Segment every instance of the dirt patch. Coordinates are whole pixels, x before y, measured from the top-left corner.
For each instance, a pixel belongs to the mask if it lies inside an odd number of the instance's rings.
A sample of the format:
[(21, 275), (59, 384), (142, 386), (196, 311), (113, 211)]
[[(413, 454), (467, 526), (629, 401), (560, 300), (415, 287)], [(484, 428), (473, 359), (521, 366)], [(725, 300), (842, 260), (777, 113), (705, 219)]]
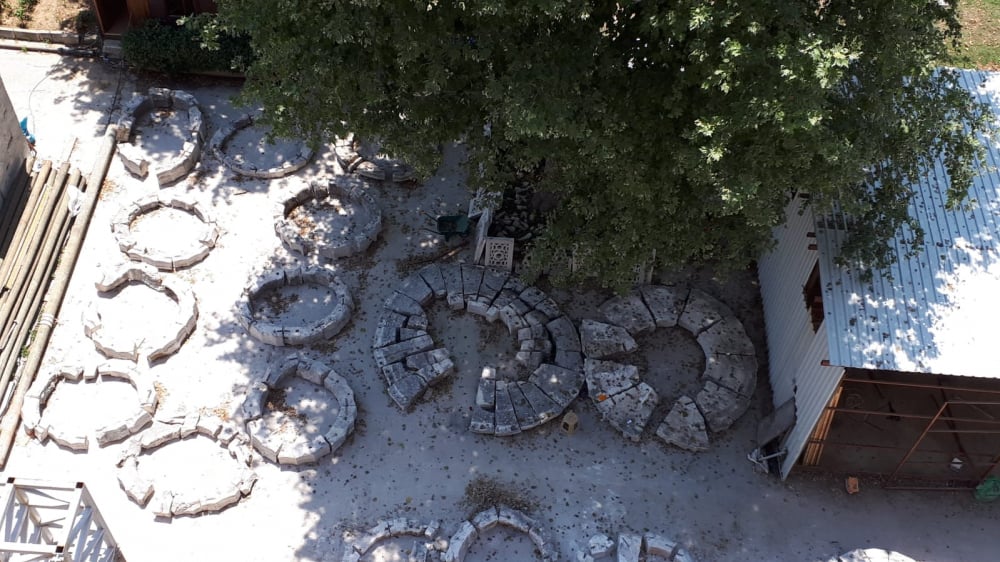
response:
[(481, 475), (474, 478), (466, 485), (464, 494), (459, 505), (467, 509), (470, 517), (490, 507), (505, 506), (526, 513), (534, 510), (538, 504), (536, 500), (529, 496), (526, 489), (514, 483), (506, 482), (490, 477)]
[(37, 30), (72, 31), (87, 33), (96, 31), (96, 18), (90, 8), (90, 2), (85, 0), (7, 0), (2, 3), (3, 7), (0, 25), (11, 27), (18, 27)]

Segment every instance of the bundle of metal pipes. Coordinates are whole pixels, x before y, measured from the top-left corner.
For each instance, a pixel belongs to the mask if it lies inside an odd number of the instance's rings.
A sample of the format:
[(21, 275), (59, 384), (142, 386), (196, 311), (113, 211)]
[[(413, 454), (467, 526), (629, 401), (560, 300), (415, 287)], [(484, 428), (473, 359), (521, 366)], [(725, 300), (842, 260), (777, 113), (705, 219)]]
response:
[(85, 179), (78, 170), (71, 171), (68, 163), (55, 168), (48, 160), (35, 168), (31, 160), (27, 164), (33, 171), (19, 201), (5, 209), (0, 231), (0, 388), (0, 470), (5, 466), (19, 422), (24, 396), (38, 371), (54, 324), (64, 297), (115, 148), (115, 128), (110, 126), (103, 139), (91, 174)]

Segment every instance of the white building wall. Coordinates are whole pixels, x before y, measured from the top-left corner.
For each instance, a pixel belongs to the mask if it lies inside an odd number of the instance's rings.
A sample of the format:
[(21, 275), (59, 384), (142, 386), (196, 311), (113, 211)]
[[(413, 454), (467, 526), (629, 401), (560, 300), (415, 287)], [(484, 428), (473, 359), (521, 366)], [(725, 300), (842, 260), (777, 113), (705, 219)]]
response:
[(826, 322), (814, 333), (810, 313), (805, 305), (803, 290), (818, 257), (817, 251), (808, 248), (816, 240), (806, 235), (814, 230), (814, 219), (808, 208), (800, 214), (802, 200), (795, 198), (786, 211), (786, 223), (773, 232), (778, 244), (773, 250), (759, 260), (758, 267), (766, 330), (769, 359), (769, 374), (775, 408), (794, 397), (796, 408), (796, 424), (785, 439), (784, 446), (788, 455), (783, 459), (782, 478), (786, 476), (797, 461), (818, 419), (842, 376), (843, 368), (822, 366), (822, 361), (828, 359)]

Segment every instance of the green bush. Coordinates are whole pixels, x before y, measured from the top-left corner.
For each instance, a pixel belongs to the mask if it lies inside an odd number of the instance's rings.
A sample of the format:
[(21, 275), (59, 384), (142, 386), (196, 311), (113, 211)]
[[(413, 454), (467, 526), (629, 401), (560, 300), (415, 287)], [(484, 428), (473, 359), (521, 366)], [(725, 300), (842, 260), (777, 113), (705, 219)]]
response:
[(155, 20), (147, 20), (142, 26), (128, 30), (122, 36), (123, 57), (127, 63), (136, 68), (173, 74), (202, 71), (221, 71), (242, 70), (250, 60), (252, 55), (248, 38), (220, 33), (213, 37), (213, 41), (206, 43), (203, 38), (206, 16), (198, 16), (175, 22), (165, 23)]

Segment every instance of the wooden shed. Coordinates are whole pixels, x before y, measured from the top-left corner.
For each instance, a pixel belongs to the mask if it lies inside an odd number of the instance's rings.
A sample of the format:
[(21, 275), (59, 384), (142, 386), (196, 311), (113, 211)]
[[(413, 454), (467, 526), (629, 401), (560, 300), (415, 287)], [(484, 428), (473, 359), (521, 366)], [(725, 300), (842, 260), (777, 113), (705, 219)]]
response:
[[(839, 473), (880, 476), (887, 487), (955, 488), (972, 487), (1000, 470), (1000, 352), (997, 326), (1000, 316), (1000, 135), (982, 139), (988, 157), (962, 205), (950, 211), (945, 204), (949, 179), (940, 161), (915, 186), (910, 212), (926, 232), (922, 247), (913, 248), (913, 233), (904, 228), (893, 242), (900, 255), (890, 270), (872, 272), (870, 279), (857, 270), (837, 266), (836, 259), (849, 228), (843, 216), (813, 216), (806, 195), (797, 196), (787, 208), (787, 223), (775, 231), (777, 246), (758, 262), (770, 360), (770, 377), (775, 408), (794, 403), (794, 425), (770, 445), (781, 455), (781, 477), (804, 467), (816, 467)], [(961, 83), (975, 97), (1000, 110), (1000, 73), (960, 71)]]

